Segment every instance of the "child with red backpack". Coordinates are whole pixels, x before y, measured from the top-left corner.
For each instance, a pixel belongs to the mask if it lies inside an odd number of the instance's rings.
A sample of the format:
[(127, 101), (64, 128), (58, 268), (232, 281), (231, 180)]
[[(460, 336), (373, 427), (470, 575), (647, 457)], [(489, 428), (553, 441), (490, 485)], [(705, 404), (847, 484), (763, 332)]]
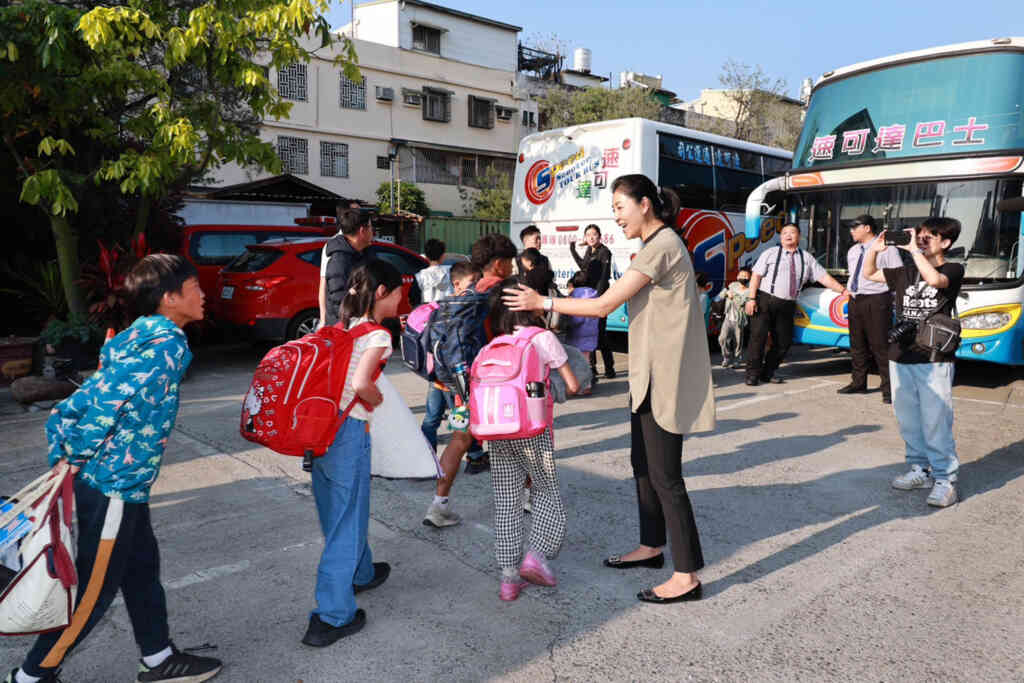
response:
[(372, 323), (370, 331), (360, 334), (354, 342), (339, 406), (347, 406), (358, 398), (325, 455), (313, 459), (312, 472), (313, 492), (325, 543), (318, 569), (315, 593), (316, 602), (303, 643), (315, 647), (327, 646), (362, 629), (366, 620), (365, 612), (356, 606), (355, 593), (377, 587), (387, 579), (391, 569), (387, 563), (374, 563), (368, 543), (369, 497), (371, 463), (370, 412), (384, 400), (375, 380), (391, 352), (391, 335), (379, 322), (396, 315), (402, 292), (401, 274), (388, 263), (371, 259), (352, 273), (349, 289), (341, 305), (340, 325), (349, 330), (365, 323)]
[[(543, 320), (534, 313), (510, 311), (497, 296), (489, 318), (495, 337), (474, 360), (470, 375), (470, 431), (476, 438), (490, 442), (495, 511), (496, 556), (502, 572), (499, 598), (505, 601), (515, 600), (527, 582), (545, 586), (556, 586), (556, 578), (548, 562), (556, 556), (564, 539), (566, 518), (555, 467), (552, 428), (553, 416), (549, 377), (550, 370), (557, 370), (565, 382), (570, 395), (578, 390), (578, 381), (567, 363), (566, 352), (552, 332), (543, 328)], [(523, 487), (528, 477), (532, 479), (533, 519), (528, 550), (523, 558)], [(518, 284), (513, 277), (495, 288), (498, 292)]]

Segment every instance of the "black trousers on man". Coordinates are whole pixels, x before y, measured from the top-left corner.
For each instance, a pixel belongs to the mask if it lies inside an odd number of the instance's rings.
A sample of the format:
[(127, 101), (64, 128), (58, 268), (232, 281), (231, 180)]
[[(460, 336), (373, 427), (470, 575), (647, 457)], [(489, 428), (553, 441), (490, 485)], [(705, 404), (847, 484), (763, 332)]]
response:
[(892, 299), (890, 292), (851, 297), (848, 307), (849, 333), (852, 362), (852, 385), (858, 387), (866, 387), (869, 360), (872, 355), (875, 359), (881, 380), (880, 389), (884, 397), (891, 395), (888, 365), (888, 346), (887, 337), (892, 318)]
[[(788, 352), (792, 343), (796, 302), (780, 298), (759, 290), (756, 296), (757, 311), (749, 321), (750, 335), (747, 350), (746, 377), (748, 381), (756, 380), (767, 381), (771, 379)], [(766, 353), (765, 349), (770, 334), (773, 346)]]
[(683, 436), (666, 431), (657, 424), (652, 413), (650, 394), (636, 411), (631, 413), (631, 460), (637, 491), (640, 526), (640, 544), (659, 548), (669, 541), (674, 570), (678, 572), (694, 572), (704, 567), (704, 559), (692, 507), (682, 476), (682, 458)]

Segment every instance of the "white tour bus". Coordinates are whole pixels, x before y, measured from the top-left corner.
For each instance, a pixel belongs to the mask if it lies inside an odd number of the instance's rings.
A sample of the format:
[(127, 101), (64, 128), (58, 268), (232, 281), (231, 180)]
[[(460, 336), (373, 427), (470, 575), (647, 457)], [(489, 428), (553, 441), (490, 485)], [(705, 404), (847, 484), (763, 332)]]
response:
[[(638, 118), (591, 123), (533, 134), (521, 140), (516, 168), (511, 213), (511, 238), (521, 247), (519, 232), (528, 225), (535, 225), (542, 231), (542, 251), (551, 261), (560, 288), (578, 270), (568, 246), (575, 241), (582, 256), (585, 227), (593, 223), (601, 229), (603, 243), (613, 252), (613, 280), (621, 276), (640, 247), (640, 239), (627, 240), (612, 216), (611, 185), (619, 175), (642, 173), (660, 186), (676, 190), (682, 203), (675, 223), (691, 251), (696, 271), (706, 274), (710, 297), (734, 278), (737, 270), (775, 237), (784, 214), (763, 220), (757, 238), (744, 236), (744, 209), (749, 193), (766, 181), (782, 175), (790, 168), (792, 155), (786, 151)], [(608, 317), (608, 330), (626, 331), (629, 323), (625, 306)]]

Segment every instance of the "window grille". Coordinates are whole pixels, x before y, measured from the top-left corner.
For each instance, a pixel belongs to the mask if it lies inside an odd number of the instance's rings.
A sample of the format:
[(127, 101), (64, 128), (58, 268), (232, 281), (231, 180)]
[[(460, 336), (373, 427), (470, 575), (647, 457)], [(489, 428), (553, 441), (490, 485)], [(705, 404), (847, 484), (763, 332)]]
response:
[(334, 177), (345, 178), (349, 177), (348, 144), (341, 143), (321, 141), (320, 146), (320, 157), (321, 175), (327, 177)]
[(448, 123), (451, 119), (451, 94), (447, 91), (428, 89), (424, 89), (423, 98), (423, 119), (426, 120)]
[(303, 138), (280, 136), (277, 139), (277, 151), (282, 163), (282, 170), (287, 173), (302, 175), (308, 175), (308, 141)]
[(413, 25), (413, 49), (421, 50), (435, 54), (440, 55), (441, 49), (441, 30), (423, 25)]
[(291, 100), (302, 101), (307, 101), (307, 65), (304, 63), (296, 63), (278, 70), (278, 90), (282, 98)]
[(342, 74), (340, 77), (340, 107), (366, 110), (366, 82), (365, 77), (358, 82), (351, 81)]
[(390, 170), (390, 160), (388, 156), (376, 156), (376, 163), (377, 169), (384, 170)]
[(469, 126), (489, 129), (494, 127), (495, 113), (495, 108), (492, 100), (480, 98), (471, 95), (468, 97), (469, 109)]

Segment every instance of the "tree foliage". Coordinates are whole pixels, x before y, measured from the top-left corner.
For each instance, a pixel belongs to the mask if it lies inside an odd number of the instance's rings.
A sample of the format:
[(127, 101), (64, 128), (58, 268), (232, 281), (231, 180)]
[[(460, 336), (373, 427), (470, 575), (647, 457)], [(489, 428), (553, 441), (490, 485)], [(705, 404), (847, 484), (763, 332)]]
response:
[(393, 208), (391, 204), (392, 182), (384, 181), (378, 188), (377, 192), (378, 208), (381, 213), (394, 213), (398, 210), (411, 212), (421, 216), (428, 216), (430, 212), (428, 208), (423, 190), (413, 183), (408, 181), (394, 182), (395, 196), (397, 206)]
[(571, 91), (563, 88), (552, 88), (537, 102), (540, 115), (540, 129), (545, 130), (611, 119), (639, 117), (657, 120), (662, 106), (647, 90), (640, 88), (623, 88), (612, 90), (595, 87), (589, 87), (584, 89)]
[(328, 0), (179, 0), (117, 0), (103, 4), (95, 0), (28, 0), (0, 7), (0, 137), (17, 164), (21, 200), (39, 207), (50, 220), (71, 312), (85, 311), (78, 287), (78, 234), (89, 227), (75, 224), (75, 215), (84, 197), (106, 183), (149, 203), (221, 164), (230, 162), (277, 171), (280, 164), (272, 145), (259, 139), (259, 124), (265, 117), (286, 118), (290, 108), (269, 81), (266, 66), (280, 67), (311, 58), (311, 44), (321, 49), (340, 39), (337, 60), (348, 76), (356, 77), (355, 54), (350, 40), (331, 35), (324, 14), (329, 7)]
[(795, 146), (802, 123), (800, 108), (784, 101), (787, 85), (785, 79), (770, 77), (760, 65), (753, 66), (730, 59), (723, 64), (719, 79), (726, 102), (721, 111), (705, 111), (705, 113), (724, 120), (706, 126), (712, 132), (747, 141), (790, 149)]
[(511, 207), (512, 193), (512, 178), (509, 173), (503, 172), (493, 166), (488, 166), (483, 174), (477, 180), (477, 188), (460, 187), (459, 192), (466, 214), (474, 218), (488, 220), (509, 220)]

